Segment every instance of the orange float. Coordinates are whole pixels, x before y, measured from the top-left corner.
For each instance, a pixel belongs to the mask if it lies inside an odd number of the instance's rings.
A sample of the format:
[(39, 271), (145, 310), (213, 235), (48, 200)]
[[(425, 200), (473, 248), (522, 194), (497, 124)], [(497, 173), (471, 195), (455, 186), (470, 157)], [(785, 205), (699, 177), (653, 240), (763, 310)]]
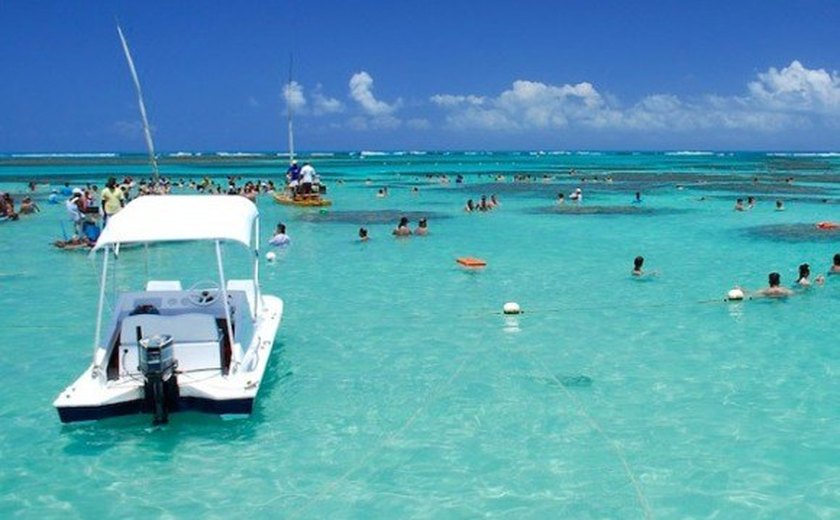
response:
[(826, 230), (840, 229), (840, 223), (833, 222), (829, 221), (823, 221), (816, 224), (816, 228)]
[(456, 259), (456, 262), (465, 267), (472, 268), (483, 268), (488, 264), (484, 260), (472, 257), (460, 257)]

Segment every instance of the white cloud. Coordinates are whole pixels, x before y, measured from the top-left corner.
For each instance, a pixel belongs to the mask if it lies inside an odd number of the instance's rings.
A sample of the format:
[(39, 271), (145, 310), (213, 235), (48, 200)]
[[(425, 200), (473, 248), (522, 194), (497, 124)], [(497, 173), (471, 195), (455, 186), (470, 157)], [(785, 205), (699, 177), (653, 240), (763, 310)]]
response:
[(249, 107), (256, 108), (258, 108), (260, 105), (259, 101), (253, 96), (248, 97), (248, 103)]
[(373, 93), (373, 79), (367, 72), (363, 71), (353, 75), (349, 81), (350, 95), (368, 115), (375, 116), (383, 116), (391, 114), (396, 111), (401, 103), (400, 99), (391, 104), (376, 99)]
[(780, 70), (771, 67), (767, 72), (758, 74), (758, 80), (749, 83), (749, 92), (754, 99), (772, 108), (784, 110), (826, 111), (833, 112), (840, 110), (840, 77), (836, 72), (830, 73), (823, 69), (807, 69), (799, 61), (795, 60), (787, 67)]
[(324, 95), (322, 91), (322, 85), (318, 84), (312, 94), (313, 104), (313, 112), (316, 116), (330, 114), (343, 113), (344, 107), (340, 100)]
[(442, 95), (438, 94), (431, 97), (430, 101), (435, 104), (444, 107), (452, 107), (460, 105), (481, 105), (486, 101), (486, 97), (471, 95), (450, 95), (446, 94)]
[(437, 94), (430, 98), (431, 103), (446, 111), (446, 122), (451, 128), (515, 131), (579, 128), (623, 130), (682, 131), (719, 129), (743, 129), (770, 131), (811, 125), (818, 118), (840, 114), (840, 76), (821, 69), (812, 70), (795, 61), (782, 70), (771, 69), (757, 75), (757, 80), (749, 83), (745, 96), (708, 96), (687, 100), (671, 94), (652, 94), (629, 106), (622, 106), (614, 97), (600, 92), (589, 82), (555, 85), (525, 80), (515, 80), (510, 88), (495, 96)]
[(287, 106), (296, 111), (303, 109), (306, 105), (306, 99), (304, 95), (303, 88), (300, 84), (295, 81), (292, 81), (284, 85), (282, 94)]

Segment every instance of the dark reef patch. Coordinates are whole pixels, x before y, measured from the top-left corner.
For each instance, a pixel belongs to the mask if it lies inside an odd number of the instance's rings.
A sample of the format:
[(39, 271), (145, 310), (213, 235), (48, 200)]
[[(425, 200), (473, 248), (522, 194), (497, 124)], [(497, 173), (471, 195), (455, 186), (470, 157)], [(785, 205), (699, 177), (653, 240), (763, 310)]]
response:
[(584, 215), (626, 215), (649, 216), (683, 214), (693, 211), (689, 209), (667, 208), (660, 208), (641, 205), (623, 206), (597, 206), (585, 205), (563, 204), (565, 205), (546, 206), (526, 209), (524, 213), (533, 214)]
[(837, 242), (840, 238), (840, 229), (821, 229), (817, 227), (816, 223), (793, 223), (791, 224), (775, 224), (749, 227), (742, 231), (749, 237), (789, 243), (814, 242)]
[(451, 218), (451, 216), (443, 213), (416, 211), (403, 211), (391, 209), (383, 210), (354, 210), (334, 211), (326, 210), (315, 213), (304, 213), (298, 216), (297, 220), (306, 222), (319, 223), (339, 223), (365, 225), (384, 224), (392, 224), (396, 225), (401, 217), (407, 217), (410, 221), (414, 222), (421, 218), (426, 218), (430, 220), (438, 220)]

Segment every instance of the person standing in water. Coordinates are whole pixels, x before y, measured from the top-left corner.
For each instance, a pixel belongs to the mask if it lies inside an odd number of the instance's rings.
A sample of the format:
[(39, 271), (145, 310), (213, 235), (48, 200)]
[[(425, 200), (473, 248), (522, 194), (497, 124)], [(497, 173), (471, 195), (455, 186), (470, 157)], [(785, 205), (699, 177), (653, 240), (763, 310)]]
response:
[(836, 275), (840, 274), (840, 253), (838, 253), (833, 256), (833, 263), (829, 270), (829, 274)]
[(640, 277), (644, 275), (643, 269), (644, 259), (641, 255), (634, 258), (634, 266), (632, 272), (631, 271), (632, 276)]
[(101, 206), (103, 217), (103, 228), (107, 225), (109, 219), (123, 208), (125, 204), (125, 197), (121, 188), (117, 186), (116, 178), (110, 177), (101, 193)]
[(755, 295), (774, 298), (784, 298), (794, 294), (793, 290), (781, 286), (781, 278), (779, 272), (771, 272), (768, 276), (768, 287), (757, 291)]
[(415, 229), (414, 234), (420, 236), (424, 236), (428, 234), (427, 219), (422, 217), (418, 222), (418, 227)]
[(286, 233), (286, 226), (281, 222), (276, 226), (275, 234), (269, 242), (270, 246), (280, 247), (284, 247), (289, 246), (291, 242), (290, 237)]
[(392, 233), (394, 236), (401, 237), (409, 236), (412, 234), (408, 224), (410, 223), (407, 217), (403, 216), (400, 220), (398, 226), (394, 229)]

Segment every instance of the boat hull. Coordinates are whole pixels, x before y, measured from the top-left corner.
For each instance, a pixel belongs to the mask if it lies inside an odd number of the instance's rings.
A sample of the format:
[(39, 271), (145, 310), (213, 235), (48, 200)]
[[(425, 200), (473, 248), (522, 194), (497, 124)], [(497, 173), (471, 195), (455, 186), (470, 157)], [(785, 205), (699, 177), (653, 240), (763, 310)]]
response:
[[(264, 294), (254, 334), (255, 339), (238, 372), (227, 375), (218, 370), (187, 373), (178, 373), (164, 385), (172, 385), (167, 395), (167, 413), (191, 411), (222, 415), (247, 415), (251, 414), (273, 347), (275, 336), (282, 318), (283, 304), (281, 298)], [(97, 420), (114, 417), (154, 412), (154, 401), (147, 396), (143, 379), (135, 374), (103, 382), (101, 372), (90, 365), (77, 380), (63, 391), (54, 402), (61, 422), (66, 423)]]
[(289, 205), (301, 207), (325, 207), (333, 205), (330, 200), (318, 197), (319, 198), (312, 198), (296, 199), (285, 194), (275, 193), (274, 198), (275, 202), (285, 205)]
[[(92, 406), (57, 406), (59, 417), (62, 423), (68, 423), (98, 420), (122, 416), (153, 413), (153, 406), (144, 398), (121, 402)], [(221, 400), (205, 399), (188, 396), (177, 399), (174, 406), (168, 409), (168, 413), (175, 413), (189, 411), (221, 415), (251, 415), (255, 398)]]

